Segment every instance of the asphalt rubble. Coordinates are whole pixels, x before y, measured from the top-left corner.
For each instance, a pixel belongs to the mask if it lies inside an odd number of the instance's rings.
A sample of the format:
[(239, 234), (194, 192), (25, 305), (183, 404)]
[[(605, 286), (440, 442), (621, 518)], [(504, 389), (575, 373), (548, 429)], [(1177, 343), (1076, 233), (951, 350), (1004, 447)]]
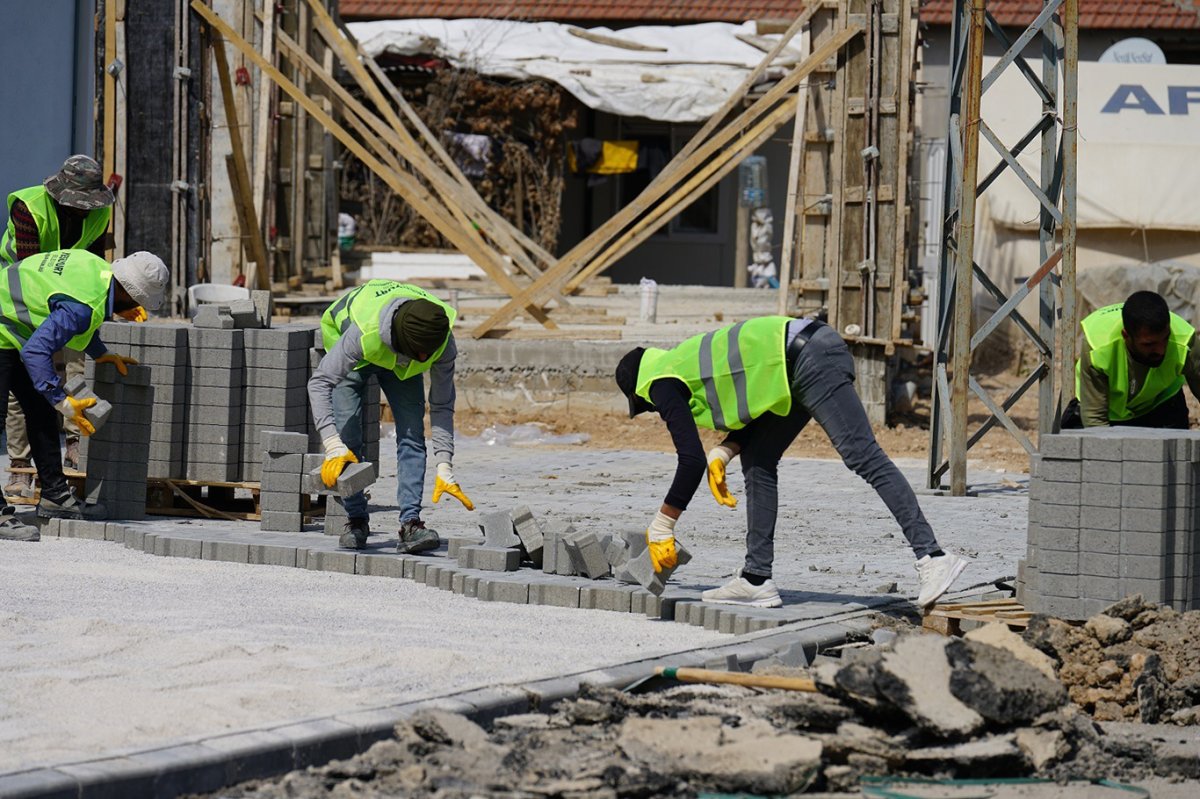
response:
[(794, 668), (777, 658), (757, 663), (754, 672), (812, 677), (818, 693), (755, 689), (730, 685), (678, 684), (645, 692), (592, 688), (543, 712), (497, 718), (487, 730), (464, 717), (446, 712), (427, 712), (395, 727), (395, 735), (354, 758), (291, 773), (279, 779), (246, 783), (211, 795), (232, 799), (302, 797), (564, 797), (687, 797), (714, 792), (778, 796), (808, 791), (858, 792), (862, 777), (920, 777), (946, 779), (1037, 777), (1060, 782), (1200, 777), (1200, 754), (1153, 736), (1106, 732), (1098, 718), (1195, 725), (1200, 707), (1200, 612), (1179, 613), (1130, 597), (1079, 626), (1036, 615), (1022, 636), (999, 623), (979, 628), (959, 638), (909, 630), (877, 630), (872, 642), (842, 649), (840, 659), (820, 655), (809, 668)]

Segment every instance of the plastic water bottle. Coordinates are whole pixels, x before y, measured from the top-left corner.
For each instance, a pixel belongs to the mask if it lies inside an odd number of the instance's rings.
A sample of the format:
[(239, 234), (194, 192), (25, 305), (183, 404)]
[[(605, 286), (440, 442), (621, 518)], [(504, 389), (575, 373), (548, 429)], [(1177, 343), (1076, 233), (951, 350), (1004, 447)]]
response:
[(656, 281), (652, 279), (642, 278), (640, 281), (641, 291), (640, 320), (644, 322), (655, 323), (657, 315), (658, 287)]

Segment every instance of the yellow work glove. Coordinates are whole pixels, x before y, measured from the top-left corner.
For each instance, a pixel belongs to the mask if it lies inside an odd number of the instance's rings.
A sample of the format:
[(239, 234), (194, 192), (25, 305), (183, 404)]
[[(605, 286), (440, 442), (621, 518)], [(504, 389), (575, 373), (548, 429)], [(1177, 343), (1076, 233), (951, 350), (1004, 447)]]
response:
[(357, 458), (348, 448), (336, 434), (322, 441), (326, 454), (326, 458), (321, 467), (321, 476), (323, 484), (329, 488), (333, 488), (340, 474), (348, 463), (358, 463)]
[(726, 481), (726, 468), (734, 453), (727, 447), (719, 444), (707, 453), (707, 477), (711, 493), (718, 504), (731, 508), (736, 508), (737, 500), (729, 491)]
[(128, 375), (127, 365), (137, 365), (140, 363), (135, 359), (109, 352), (95, 360), (96, 364), (110, 363), (115, 366), (119, 374), (123, 377)]
[(473, 503), (462, 490), (455, 479), (451, 465), (445, 462), (437, 464), (437, 474), (431, 500), (434, 504), (438, 503), (443, 493), (449, 494), (460, 501), (468, 511), (474, 511)]
[(145, 309), (139, 305), (132, 309), (114, 314), (127, 321), (138, 323), (147, 321), (149, 317)]
[(95, 433), (94, 425), (83, 415), (85, 410), (92, 407), (96, 404), (96, 398), (87, 398), (80, 400), (68, 396), (55, 406), (56, 410), (66, 418), (75, 423), (82, 435), (89, 436)]
[(677, 520), (666, 515), (660, 510), (646, 531), (648, 548), (653, 567), (656, 573), (660, 573), (665, 569), (674, 569), (677, 564), (677, 554), (673, 530)]

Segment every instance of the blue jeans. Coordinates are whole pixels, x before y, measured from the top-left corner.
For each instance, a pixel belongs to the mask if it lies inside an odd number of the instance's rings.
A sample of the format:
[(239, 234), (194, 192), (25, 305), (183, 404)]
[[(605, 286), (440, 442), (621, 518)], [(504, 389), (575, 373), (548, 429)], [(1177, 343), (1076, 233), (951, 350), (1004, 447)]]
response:
[(778, 464), (783, 454), (810, 419), (816, 419), (847, 466), (873, 487), (899, 524), (917, 559), (938, 549), (937, 541), (921, 510), (911, 486), (876, 441), (864, 409), (854, 389), (854, 363), (846, 344), (832, 328), (824, 327), (816, 331), (791, 366), (792, 409), (787, 417), (767, 413), (751, 422), (740, 456), (746, 485), (748, 527), (745, 572), (770, 578), (774, 553), (773, 545), (778, 507)]
[[(426, 448), (424, 436), (425, 401), (423, 376), (419, 374), (402, 381), (394, 373), (372, 366), (368, 366), (351, 371), (335, 388), (332, 399), (335, 424), (344, 443), (361, 460), (363, 456), (363, 400), (368, 380), (373, 376), (377, 379), (395, 418), (397, 449), (397, 499), (401, 522), (419, 519), (426, 466)], [(345, 511), (351, 519), (368, 518), (366, 496), (361, 492), (344, 500)]]

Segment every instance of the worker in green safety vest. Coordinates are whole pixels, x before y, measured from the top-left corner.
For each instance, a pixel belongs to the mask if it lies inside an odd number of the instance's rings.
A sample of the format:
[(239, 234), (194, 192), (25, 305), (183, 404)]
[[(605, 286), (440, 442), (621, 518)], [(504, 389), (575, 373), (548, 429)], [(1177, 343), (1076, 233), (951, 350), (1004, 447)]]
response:
[[(397, 501), (401, 509), (397, 551), (412, 554), (438, 547), (441, 538), (421, 520), (421, 500), (426, 468), (424, 374), (430, 373), (429, 404), (436, 477), (431, 501), (437, 503), (443, 494), (450, 494), (471, 511), (475, 507), (459, 486), (452, 470), (455, 392), (454, 377), (457, 350), (451, 330), (457, 314), (451, 306), (419, 287), (388, 280), (371, 280), (344, 295), (327, 309), (322, 318), (321, 331), (326, 353), (307, 385), (314, 421), (322, 438), (326, 457), (321, 473), (324, 485), (332, 487), (347, 463), (357, 462), (362, 455), (363, 429), (363, 403), (368, 379), (377, 378), (395, 419), (397, 448)], [(370, 532), (366, 498), (361, 492), (343, 500), (348, 519), (338, 544), (345, 548), (364, 549)]]
[[(8, 195), (8, 224), (0, 239), (0, 266), (41, 253), (62, 249), (84, 249), (102, 258), (111, 237), (106, 235), (112, 215), (113, 192), (104, 184), (100, 165), (87, 155), (71, 155), (60, 169), (41, 184), (16, 191)], [(21, 469), (31, 467), (31, 451), (24, 417), (18, 405), (12, 404), (6, 420), (7, 446), (11, 467)], [(17, 471), (4, 489), (8, 495), (33, 495), (32, 474)], [(67, 347), (61, 354), (67, 380), (84, 372), (83, 353)], [(72, 423), (66, 423), (67, 465), (74, 469), (78, 465), (79, 433)]]
[(1113, 426), (1189, 429), (1187, 404), (1182, 389), (1186, 382), (1194, 396), (1200, 397), (1200, 354), (1195, 346), (1195, 328), (1178, 315), (1171, 312), (1164, 298), (1155, 291), (1137, 291), (1123, 302), (1103, 307), (1086, 316), (1081, 323), (1083, 335), (1080, 357), (1076, 364), (1076, 399), (1064, 411), (1062, 426), (1066, 428)]
[[(0, 399), (7, 405), (11, 393), (25, 412), (34, 462), (42, 487), (36, 514), (49, 518), (82, 518), (87, 510), (67, 485), (63, 472), (55, 411), (74, 422), (85, 436), (95, 431), (83, 412), (96, 403), (94, 398), (80, 399), (67, 394), (53, 364), (53, 355), (67, 345), (85, 352), (99, 363), (111, 363), (122, 376), (134, 360), (108, 351), (98, 336), (99, 325), (114, 314), (141, 308), (155, 310), (162, 305), (170, 277), (160, 258), (141, 251), (110, 264), (85, 250), (57, 250), (30, 257), (4, 267), (0, 285)], [(37, 528), (21, 523), (6, 502), (0, 512), (0, 539), (37, 540)]]
[[(853, 387), (854, 364), (845, 342), (832, 328), (818, 320), (773, 316), (753, 319), (690, 338), (671, 350), (635, 348), (620, 359), (615, 380), (627, 399), (631, 418), (645, 411), (656, 411), (666, 424), (678, 454), (678, 467), (666, 499), (646, 531), (649, 555), (657, 573), (676, 567), (675, 526), (706, 473), (714, 500), (730, 509), (737, 505), (726, 483), (726, 469), (732, 458), (740, 456), (747, 494), (747, 554), (740, 574), (721, 587), (703, 592), (704, 602), (778, 608), (783, 602), (772, 578), (774, 538), (778, 508), (778, 465), (784, 452), (811, 418), (819, 423), (846, 464), (875, 489), (901, 527), (916, 557), (920, 587), (917, 601), (923, 608), (934, 603), (958, 577), (968, 561), (941, 549), (907, 481), (877, 443), (863, 407)], [(705, 455), (698, 432), (699, 427), (727, 432), (724, 441)]]

